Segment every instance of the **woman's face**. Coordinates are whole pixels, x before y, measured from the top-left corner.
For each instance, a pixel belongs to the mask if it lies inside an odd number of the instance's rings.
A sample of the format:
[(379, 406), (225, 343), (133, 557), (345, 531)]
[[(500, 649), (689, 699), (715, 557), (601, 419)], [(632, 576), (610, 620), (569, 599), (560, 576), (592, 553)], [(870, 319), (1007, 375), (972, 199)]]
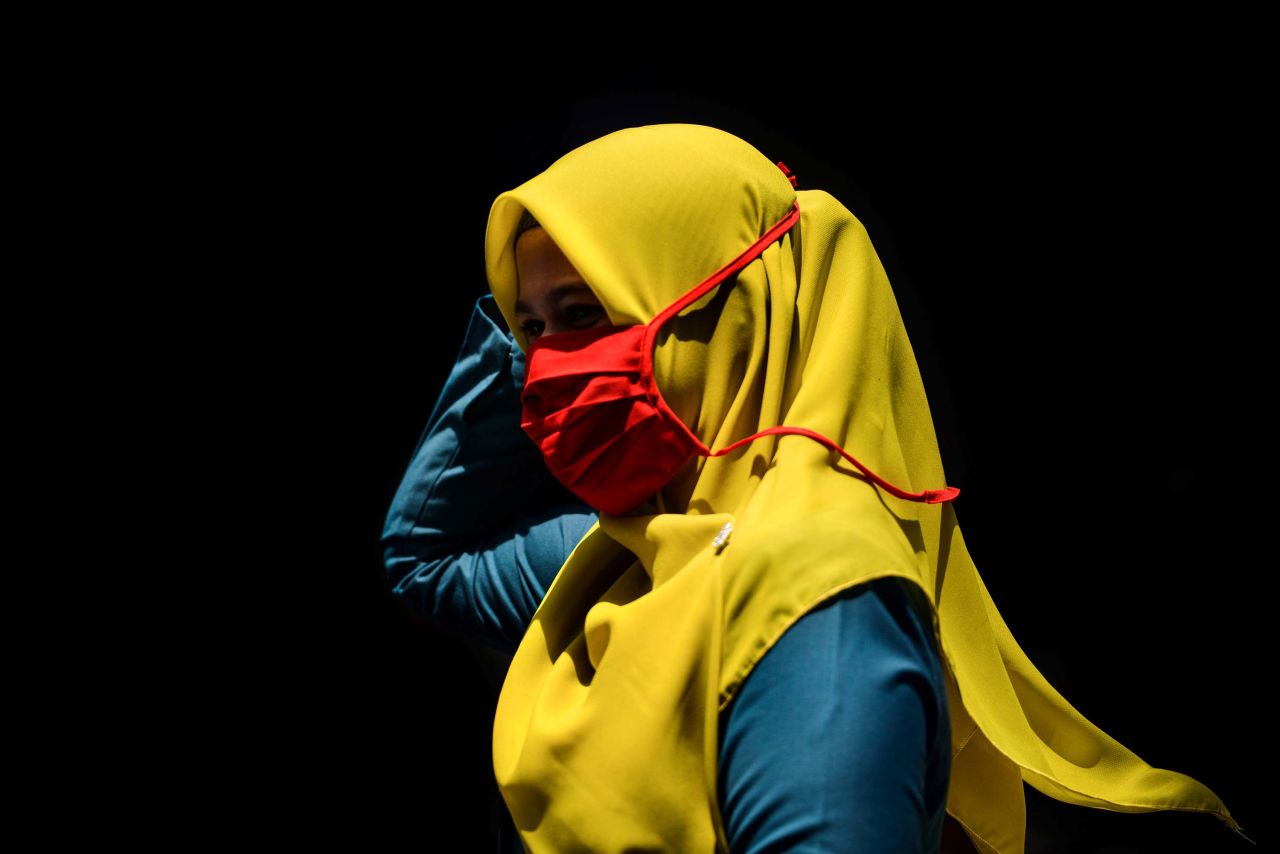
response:
[(515, 310), (517, 322), (531, 343), (542, 335), (611, 325), (603, 307), (578, 272), (542, 227), (534, 227), (519, 235), (515, 249), (518, 277), (518, 289)]
[[(516, 259), (518, 274), (517, 301), (515, 307), (517, 322), (531, 342), (542, 336), (568, 331), (611, 325), (603, 307), (575, 268), (542, 228), (534, 227), (520, 234), (516, 243)], [(643, 503), (624, 515), (631, 516), (652, 514), (657, 511), (652, 496)]]

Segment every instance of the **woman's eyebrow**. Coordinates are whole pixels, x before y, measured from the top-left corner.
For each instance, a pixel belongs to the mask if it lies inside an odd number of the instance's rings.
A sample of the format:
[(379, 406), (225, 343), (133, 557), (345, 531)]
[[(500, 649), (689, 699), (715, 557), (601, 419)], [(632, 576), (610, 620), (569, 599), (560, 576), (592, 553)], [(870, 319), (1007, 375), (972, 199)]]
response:
[[(590, 287), (583, 281), (574, 281), (556, 285), (549, 289), (549, 294), (552, 299), (558, 301), (569, 295), (585, 291), (592, 293)], [(532, 313), (532, 308), (522, 301), (518, 299), (515, 304), (515, 310), (519, 312)]]

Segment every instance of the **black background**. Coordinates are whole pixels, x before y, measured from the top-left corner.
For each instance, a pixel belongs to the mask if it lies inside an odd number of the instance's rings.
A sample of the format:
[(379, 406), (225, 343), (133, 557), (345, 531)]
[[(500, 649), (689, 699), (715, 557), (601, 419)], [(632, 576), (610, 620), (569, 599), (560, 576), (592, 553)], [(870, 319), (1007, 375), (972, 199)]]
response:
[[(1033, 663), (1088, 718), (1152, 765), (1182, 771), (1214, 789), (1253, 839), (1265, 837), (1252, 763), (1262, 760), (1258, 642), (1265, 557), (1270, 438), (1254, 435), (1267, 318), (1254, 302), (1264, 279), (1249, 253), (1262, 232), (1248, 214), (1261, 161), (1251, 147), (1257, 117), (1230, 68), (1213, 75), (1171, 56), (1135, 70), (1121, 60), (1089, 78), (1056, 67), (956, 67), (911, 86), (893, 70), (819, 74), (807, 65), (784, 74), (670, 71), (659, 60), (620, 71), (534, 62), (484, 70), (500, 82), (471, 80), (467, 67), (402, 61), (367, 50), (355, 60), (273, 73), (220, 131), (234, 162), (251, 164), (254, 195), (235, 240), (265, 249), (270, 298), (288, 304), (281, 327), (267, 330), (274, 402), (299, 423), (278, 451), (301, 465), (276, 574), (290, 597), (271, 615), (284, 642), (263, 683), (260, 771), (246, 771), (245, 785), (280, 792), (285, 835), (401, 842), (434, 850), (486, 850), (492, 780), (489, 745), (496, 687), (462, 640), (424, 623), (389, 595), (377, 542), (388, 504), (456, 354), (475, 298), (487, 291), (482, 241), (490, 202), (576, 146), (623, 126), (675, 121), (709, 124), (738, 135), (796, 172), (800, 187), (829, 190), (866, 225), (896, 292), (924, 377), (965, 541), (1003, 616)], [(1214, 817), (1187, 813), (1121, 814), (1060, 803), (1027, 786), (1028, 853), (1251, 850)]]

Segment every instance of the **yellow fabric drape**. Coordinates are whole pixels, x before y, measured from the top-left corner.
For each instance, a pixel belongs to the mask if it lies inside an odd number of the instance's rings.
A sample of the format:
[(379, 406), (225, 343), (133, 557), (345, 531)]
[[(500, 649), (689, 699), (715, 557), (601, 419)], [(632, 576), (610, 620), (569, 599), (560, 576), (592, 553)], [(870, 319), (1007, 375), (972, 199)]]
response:
[[(1187, 775), (1150, 766), (1082, 716), (1043, 677), (1014, 640), (967, 551), (953, 506), (901, 500), (878, 488), (837, 453), (802, 435), (768, 435), (719, 458), (696, 457), (646, 513), (618, 518), (604, 513), (575, 547), (547, 592), (510, 664), (493, 721), (493, 764), (498, 785), (526, 845), (532, 852), (728, 851), (716, 793), (717, 718), (754, 666), (789, 626), (831, 595), (881, 576), (898, 575), (920, 585), (934, 608), (951, 710), (953, 759), (947, 808), (982, 853), (1021, 854), (1025, 835), (1024, 782), (1064, 802), (1119, 811), (1186, 810), (1208, 812), (1240, 830), (1213, 791)], [(801, 221), (759, 257), (662, 328), (654, 352), (658, 386), (673, 409), (713, 451), (768, 426), (802, 426), (826, 435), (887, 481), (909, 491), (947, 486), (922, 378), (890, 284), (863, 225), (832, 194), (793, 186), (774, 161), (732, 134), (700, 124), (656, 124), (618, 130), (571, 151), (535, 177), (496, 197), (486, 227), (486, 270), (491, 290), (521, 349), (529, 346), (516, 321), (515, 228), (527, 207), (581, 274), (616, 325), (643, 323), (740, 253), (799, 201)], [(719, 551), (711, 544), (726, 521), (734, 523), (727, 543)]]

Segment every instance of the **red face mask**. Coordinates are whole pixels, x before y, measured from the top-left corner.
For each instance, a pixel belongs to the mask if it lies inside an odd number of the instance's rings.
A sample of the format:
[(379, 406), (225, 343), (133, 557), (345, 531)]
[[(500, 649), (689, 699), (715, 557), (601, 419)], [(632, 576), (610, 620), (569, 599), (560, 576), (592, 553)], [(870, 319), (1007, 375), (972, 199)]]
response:
[(660, 328), (671, 318), (755, 258), (799, 220), (798, 200), (787, 215), (740, 255), (646, 323), (623, 327), (600, 327), (541, 336), (526, 353), (526, 376), (522, 393), (522, 428), (537, 443), (552, 474), (587, 504), (609, 515), (625, 515), (667, 484), (693, 455), (720, 456), (761, 436), (773, 433), (792, 433), (809, 437), (839, 452), (878, 485), (900, 498), (934, 504), (952, 500), (960, 493), (954, 486), (911, 494), (883, 480), (826, 437), (804, 427), (776, 426), (760, 431), (713, 452), (674, 414), (660, 393), (653, 372), (653, 342)]

